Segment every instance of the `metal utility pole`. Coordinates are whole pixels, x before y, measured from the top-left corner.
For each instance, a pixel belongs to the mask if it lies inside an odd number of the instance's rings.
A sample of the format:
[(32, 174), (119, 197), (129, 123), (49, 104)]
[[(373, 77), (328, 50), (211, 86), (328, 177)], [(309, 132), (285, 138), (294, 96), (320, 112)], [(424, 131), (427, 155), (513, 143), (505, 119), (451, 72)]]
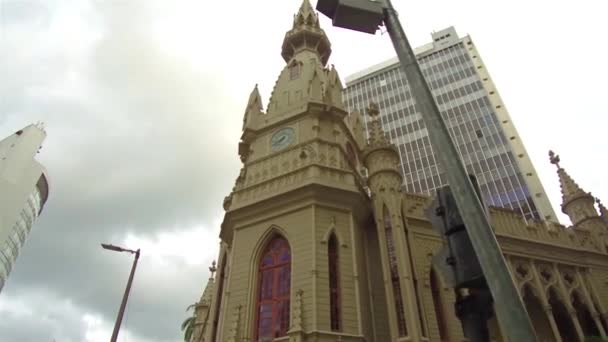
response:
[[(495, 311), (508, 340), (520, 342), (536, 342), (535, 333), (522, 300), (519, 295), (486, 214), (457, 152), (441, 114), (405, 34), (391, 0), (384, 0), (384, 7), (379, 1), (349, 0), (318, 0), (317, 9), (332, 19), (334, 25), (363, 32), (374, 33), (383, 20), (390, 36), (402, 70), (407, 79), (418, 110), (421, 114), (427, 128), (433, 149), (446, 173), (449, 184), (475, 252), (479, 261), (495, 303)], [(383, 16), (378, 16), (379, 11)]]
[(106, 244), (102, 244), (102, 248), (110, 250), (120, 252), (126, 252), (130, 253), (135, 254), (135, 256), (129, 277), (123, 297), (114, 328), (111, 338), (110, 342), (116, 342), (117, 340), (125, 310), (134, 276), (140, 254), (140, 248), (136, 251), (126, 249), (112, 245)]
[(401, 67), (408, 80), (410, 90), (427, 128), (433, 149), (446, 173), (449, 184), (473, 246), (478, 258), (495, 303), (495, 311), (506, 336), (511, 341), (532, 342), (536, 341), (535, 333), (523, 302), (516, 288), (499, 245), (484, 209), (478, 198), (464, 166), (461, 161), (429, 87), (424, 78), (420, 67), (390, 0), (385, 0), (385, 24), (400, 62)]

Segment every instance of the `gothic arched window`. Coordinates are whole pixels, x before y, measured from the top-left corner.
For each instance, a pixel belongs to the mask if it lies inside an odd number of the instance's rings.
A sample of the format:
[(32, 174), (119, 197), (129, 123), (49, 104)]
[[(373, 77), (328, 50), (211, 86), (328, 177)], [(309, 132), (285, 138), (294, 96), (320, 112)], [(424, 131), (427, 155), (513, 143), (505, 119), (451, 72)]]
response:
[(406, 324), (403, 299), (401, 293), (401, 291), (396, 253), (394, 244), (391, 219), (390, 214), (386, 206), (385, 206), (383, 210), (384, 225), (386, 237), (386, 241), (391, 279), (392, 286), (394, 297), (398, 331), (399, 336), (406, 336), (408, 333)]
[(339, 264), (338, 243), (335, 234), (331, 234), (328, 243), (328, 263), (330, 295), (330, 325), (332, 331), (341, 331), (340, 306), (339, 276)]
[(291, 259), (290, 248), (286, 239), (280, 236), (275, 236), (268, 244), (262, 255), (259, 266), (259, 285), (257, 305), (257, 314), (256, 337), (256, 342), (270, 341), (278, 337), (285, 336), (289, 326), (290, 298)]

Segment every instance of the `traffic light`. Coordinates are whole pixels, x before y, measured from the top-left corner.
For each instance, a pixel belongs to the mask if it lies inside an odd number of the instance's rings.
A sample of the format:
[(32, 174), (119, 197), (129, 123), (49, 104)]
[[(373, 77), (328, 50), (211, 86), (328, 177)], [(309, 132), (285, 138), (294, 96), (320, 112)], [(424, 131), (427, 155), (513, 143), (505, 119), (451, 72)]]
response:
[[(449, 186), (446, 186), (437, 190), (437, 195), (432, 204), (426, 211), (427, 216), (431, 222), (433, 228), (437, 230), (446, 242), (443, 248), (434, 258), (433, 263), (436, 269), (442, 273), (448, 286), (456, 288), (486, 288), (484, 275), (468, 234), (460, 212), (457, 207), (455, 199)], [(478, 196), (482, 202), (476, 179), (473, 175), (469, 175)]]

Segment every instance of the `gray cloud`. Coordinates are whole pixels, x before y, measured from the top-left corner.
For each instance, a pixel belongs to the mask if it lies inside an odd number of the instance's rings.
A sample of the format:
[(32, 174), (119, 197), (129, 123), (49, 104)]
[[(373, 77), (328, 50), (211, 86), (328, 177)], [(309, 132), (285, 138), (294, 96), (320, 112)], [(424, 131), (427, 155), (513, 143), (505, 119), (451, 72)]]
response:
[[(250, 90), (258, 82), (266, 103), (282, 64), (280, 43), (300, 1), (281, 1), (266, 5), (252, 1), (235, 1), (232, 5), (240, 10), (227, 16), (224, 2), (160, 1), (81, 1), (5, 0), (0, 3), (0, 138), (38, 119), (47, 122), (48, 136), (39, 159), (48, 168), (51, 179), (51, 197), (32, 233), (0, 299), (0, 342), (49, 340), (50, 335), (60, 341), (107, 341), (107, 337), (92, 337), (84, 317), (99, 317), (101, 331), (111, 329), (132, 258), (100, 249), (99, 242), (124, 243), (130, 235), (153, 243), (144, 250), (130, 301), (126, 329), (143, 342), (179, 340), (179, 323), (187, 315), (183, 310), (200, 296), (216, 243), (222, 199), (229, 192), (240, 167), (236, 151), (243, 110)], [(589, 128), (599, 132), (605, 125), (600, 111), (603, 106), (599, 80), (608, 78), (607, 70), (592, 66), (608, 58), (593, 42), (601, 39), (602, 31), (593, 29), (605, 10), (591, 2), (574, 10), (551, 2), (552, 16), (546, 16), (545, 5), (534, 5), (521, 17), (520, 5), (500, 5), (501, 17), (473, 11), (474, 7), (490, 11), (484, 1), (454, 4), (446, 1), (446, 13), (436, 11), (436, 3), (423, 2), (401, 9), (413, 46), (427, 42), (429, 31), (454, 24), (461, 34), (470, 31), (501, 92), (555, 205), (560, 204), (554, 170), (544, 161), (547, 147), (555, 147), (563, 154), (564, 164), (586, 189), (608, 199), (602, 167), (588, 168), (588, 157), (606, 148), (602, 134), (584, 134)], [(333, 43), (333, 61), (343, 76), (394, 55), (386, 35), (366, 36), (330, 27), (325, 18), (322, 23)], [(588, 51), (588, 61), (573, 72), (565, 69), (581, 56), (573, 49), (566, 49), (560, 37), (576, 40)], [(186, 262), (184, 254), (161, 251), (162, 246), (182, 243), (185, 254), (200, 255), (198, 263)], [(192, 231), (202, 232), (196, 244), (168, 238)], [(530, 33), (537, 32), (539, 16), (551, 30), (538, 38)], [(591, 17), (568, 28), (560, 24), (583, 14)], [(570, 97), (571, 84), (589, 84), (587, 93), (579, 86)], [(42, 319), (33, 330), (31, 309)], [(582, 144), (589, 148), (587, 154), (578, 152)], [(531, 75), (535, 82), (520, 82)], [(512, 26), (513, 17), (519, 18), (517, 27)]]
[[(83, 341), (86, 326), (73, 323), (84, 313), (99, 314), (105, 322), (113, 322), (132, 260), (125, 255), (113, 255), (99, 247), (100, 242), (121, 243), (127, 234), (153, 239), (158, 232), (170, 230), (212, 229), (221, 207), (222, 198), (227, 194), (238, 171), (235, 139), (229, 141), (223, 134), (232, 131), (238, 133), (239, 126), (231, 127), (232, 121), (218, 121), (217, 115), (236, 109), (220, 105), (227, 101), (227, 86), (217, 74), (199, 71), (166, 55), (143, 30), (150, 22), (142, 2), (137, 5), (116, 6), (97, 3), (91, 27), (65, 27), (66, 31), (81, 29), (103, 32), (89, 49), (60, 52), (55, 45), (44, 51), (16, 39), (10, 41), (13, 54), (29, 57), (11, 59), (4, 69), (14, 81), (1, 85), (7, 95), (0, 104), (0, 123), (4, 130), (14, 130), (32, 121), (45, 120), (49, 134), (39, 158), (49, 171), (51, 179), (51, 196), (44, 213), (37, 224), (3, 293), (4, 298), (20, 298), (21, 305), (33, 305), (34, 294), (44, 290), (61, 300), (68, 300), (79, 309), (70, 311), (60, 306), (47, 323), (34, 331), (22, 328), (28, 318), (9, 314), (3, 323), (18, 327), (15, 332), (3, 328), (2, 341), (42, 340), (39, 336), (49, 337), (53, 328), (63, 331), (61, 341)], [(135, 281), (129, 308), (129, 328), (149, 341), (170, 341), (179, 336), (179, 323), (186, 315), (184, 308), (199, 298), (206, 276), (203, 266), (184, 264), (181, 257), (166, 257), (164, 264), (159, 264), (144, 250)], [(49, 8), (38, 9), (41, 3), (32, 2), (30, 6), (4, 12), (15, 16), (9, 25), (11, 35), (35, 36), (26, 27)], [(215, 234), (209, 234), (211, 241), (200, 241), (200, 249), (216, 248)], [(70, 11), (57, 3), (53, 14), (63, 16)], [(52, 304), (42, 296), (42, 305)], [(38, 74), (33, 66), (46, 71)]]

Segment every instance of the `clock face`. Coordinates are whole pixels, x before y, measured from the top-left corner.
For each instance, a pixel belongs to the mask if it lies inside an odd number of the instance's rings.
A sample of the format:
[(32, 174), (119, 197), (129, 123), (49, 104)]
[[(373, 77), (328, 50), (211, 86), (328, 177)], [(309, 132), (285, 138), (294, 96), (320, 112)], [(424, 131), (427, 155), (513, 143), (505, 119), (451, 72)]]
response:
[(282, 149), (292, 144), (295, 140), (295, 132), (293, 128), (283, 128), (278, 131), (272, 136), (271, 141), (271, 147), (273, 151), (277, 151)]

